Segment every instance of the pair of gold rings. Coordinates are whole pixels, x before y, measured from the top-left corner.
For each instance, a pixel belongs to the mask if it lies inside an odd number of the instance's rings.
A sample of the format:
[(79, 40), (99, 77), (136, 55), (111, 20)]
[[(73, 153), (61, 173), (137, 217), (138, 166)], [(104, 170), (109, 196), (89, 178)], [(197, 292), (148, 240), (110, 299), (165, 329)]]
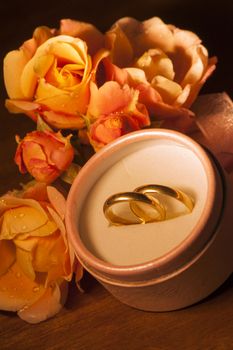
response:
[[(179, 189), (175, 189), (167, 186), (156, 184), (150, 184), (148, 185), (144, 185), (137, 188), (132, 192), (125, 192), (117, 193), (109, 197), (105, 202), (103, 206), (103, 211), (105, 216), (111, 225), (122, 225), (143, 224), (153, 222), (166, 220), (167, 216), (166, 209), (163, 203), (155, 197), (156, 194), (169, 196), (183, 203), (189, 213), (192, 211), (194, 206), (194, 202), (191, 197)], [(122, 203), (129, 203), (130, 212), (133, 216), (129, 214), (125, 216), (122, 215), (113, 211), (113, 206)]]

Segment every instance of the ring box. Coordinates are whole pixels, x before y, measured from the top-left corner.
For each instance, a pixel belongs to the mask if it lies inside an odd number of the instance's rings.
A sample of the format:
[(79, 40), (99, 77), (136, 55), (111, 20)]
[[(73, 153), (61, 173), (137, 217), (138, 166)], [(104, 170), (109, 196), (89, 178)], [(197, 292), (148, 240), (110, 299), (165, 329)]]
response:
[[(215, 158), (191, 138), (175, 131), (160, 129), (147, 129), (128, 134), (109, 144), (92, 157), (84, 166), (72, 184), (67, 200), (66, 223), (68, 235), (78, 258), (84, 267), (88, 271), (113, 295), (122, 302), (136, 308), (151, 311), (167, 311), (179, 309), (196, 303), (210, 294), (222, 284), (233, 271), (232, 244), (233, 244), (232, 225), (233, 186)], [(115, 193), (133, 191), (135, 188), (146, 184), (158, 184), (180, 189), (192, 197), (195, 203), (193, 211), (164, 221), (138, 225), (110, 226), (103, 213), (103, 204), (108, 197)], [(177, 210), (177, 206), (182, 205), (173, 199), (168, 205), (169, 211)]]

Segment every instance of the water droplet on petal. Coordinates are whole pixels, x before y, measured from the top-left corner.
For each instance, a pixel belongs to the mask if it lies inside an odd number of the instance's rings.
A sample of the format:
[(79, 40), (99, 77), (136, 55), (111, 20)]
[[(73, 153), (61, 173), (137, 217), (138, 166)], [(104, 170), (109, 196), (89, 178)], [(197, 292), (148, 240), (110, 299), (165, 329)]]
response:
[(17, 278), (20, 278), (21, 277), (21, 273), (19, 272), (17, 272), (16, 275)]
[(28, 309), (29, 306), (27, 305), (23, 306), (19, 311), (21, 312), (27, 309)]
[(22, 230), (26, 230), (27, 228), (26, 224), (25, 226), (24, 224), (22, 227)]
[(33, 288), (33, 292), (38, 292), (40, 288), (38, 286)]
[(25, 216), (25, 214), (24, 213), (20, 213), (19, 216), (20, 218), (21, 216), (21, 218)]

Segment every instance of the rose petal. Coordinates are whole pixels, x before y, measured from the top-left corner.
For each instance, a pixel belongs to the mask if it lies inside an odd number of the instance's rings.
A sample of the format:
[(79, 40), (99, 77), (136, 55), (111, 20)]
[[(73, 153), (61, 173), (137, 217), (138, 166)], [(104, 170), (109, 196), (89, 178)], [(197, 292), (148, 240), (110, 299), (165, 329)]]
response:
[(81, 129), (86, 126), (84, 119), (79, 115), (70, 115), (57, 112), (49, 111), (47, 111), (43, 113), (43, 117), (47, 123), (48, 122), (51, 125), (58, 129)]
[(84, 274), (84, 270), (83, 267), (77, 259), (75, 269), (75, 278), (76, 284), (81, 280)]
[(151, 83), (151, 86), (157, 90), (165, 103), (170, 104), (172, 105), (174, 102), (182, 92), (182, 90), (181, 86), (173, 81), (166, 78), (162, 76), (159, 75), (154, 77)]
[(72, 45), (71, 47), (70, 43), (62, 42), (56, 42), (52, 43), (49, 47), (49, 53), (56, 56), (59, 60), (66, 61), (70, 63), (74, 63), (84, 67), (86, 59), (86, 55), (83, 53), (87, 51), (87, 50), (86, 46), (84, 42), (78, 39), (72, 41)]
[(42, 213), (36, 209), (32, 207), (21, 206), (21, 207), (6, 211), (3, 215), (3, 220), (0, 235), (2, 239), (13, 239), (16, 235), (33, 231), (48, 223), (48, 218)]
[(44, 43), (45, 42), (52, 37), (53, 37), (53, 30), (46, 26), (40, 26), (35, 29), (33, 33), (33, 38), (35, 41), (38, 47)]
[[(115, 81), (119, 83), (121, 85), (128, 83), (129, 75), (125, 68), (124, 70), (111, 63), (111, 61), (107, 58), (106, 57), (103, 61), (105, 72), (105, 78), (106, 80)], [(145, 73), (143, 71), (144, 75), (145, 77)], [(126, 69), (131, 69), (132, 68), (128, 68)], [(139, 69), (135, 68), (133, 69), (137, 69), (137, 70)]]
[(33, 281), (35, 280), (35, 272), (32, 263), (32, 253), (18, 247), (16, 247), (16, 257), (17, 263), (22, 271), (25, 275), (26, 276)]
[(53, 65), (54, 61), (54, 57), (52, 54), (48, 54), (46, 55), (42, 55), (36, 58), (34, 62), (34, 71), (38, 77), (39, 77), (43, 78), (49, 70), (52, 65)]
[(34, 237), (29, 237), (28, 239), (24, 240), (20, 239), (22, 236), (18, 238), (14, 239), (14, 243), (16, 246), (17, 247), (24, 250), (25, 251), (30, 252), (28, 253), (32, 252), (38, 242), (38, 239)]
[(135, 66), (141, 69), (145, 72), (147, 79), (150, 83), (152, 81), (154, 77), (158, 75), (163, 76), (168, 79), (173, 80), (175, 75), (172, 62), (164, 52), (158, 49), (151, 49), (146, 52), (136, 61)]
[(47, 220), (47, 215), (46, 213), (40, 204), (36, 200), (32, 199), (26, 199), (18, 197), (15, 197), (11, 194), (7, 194), (1, 197), (0, 206), (0, 215), (2, 215), (6, 210), (11, 209), (15, 207), (21, 207), (28, 206), (33, 208), (40, 212), (41, 215), (43, 215), (45, 223)]
[(130, 104), (134, 96), (133, 91), (127, 86), (122, 87), (118, 83), (113, 81), (107, 82), (98, 89), (96, 84), (91, 83), (91, 97), (90, 102), (88, 108), (88, 113), (95, 118), (102, 115), (107, 115), (123, 109)]
[[(38, 272), (49, 272), (49, 270), (54, 268), (55, 267), (60, 264), (60, 260), (62, 261), (64, 258), (63, 253), (64, 255), (64, 242), (63, 245), (63, 250), (62, 248), (54, 252), (53, 253), (54, 247), (58, 246), (57, 245), (60, 240), (60, 234), (59, 232), (55, 232), (54, 234), (46, 237), (42, 237), (38, 238), (37, 243), (37, 244), (33, 253), (33, 268)], [(60, 274), (56, 277), (62, 276), (62, 272), (60, 267)]]
[(55, 149), (50, 153), (50, 158), (49, 156), (50, 161), (56, 165), (57, 169), (61, 172), (65, 171), (69, 166), (71, 163), (73, 159), (74, 154), (74, 150), (72, 146), (69, 143), (69, 146), (65, 146)]
[(62, 220), (64, 220), (65, 214), (66, 202), (64, 197), (56, 188), (52, 186), (48, 186), (47, 188), (47, 192), (50, 203), (51, 203), (56, 211), (59, 215)]
[(22, 50), (24, 54), (27, 58), (28, 61), (32, 58), (36, 51), (38, 46), (36, 41), (35, 38), (32, 38), (25, 41), (20, 48), (20, 50)]
[(57, 169), (55, 165), (51, 165), (49, 164), (45, 161), (43, 161), (35, 159), (31, 159), (30, 162), (28, 169), (28, 170), (33, 177), (39, 182), (43, 182), (47, 184), (48, 184), (54, 181), (60, 175), (60, 171)]
[(14, 113), (24, 113), (29, 116), (32, 120), (37, 121), (37, 116), (35, 112), (40, 106), (40, 105), (34, 102), (25, 101), (13, 100), (6, 99), (5, 104), (5, 105), (9, 112)]
[(169, 27), (158, 17), (154, 17), (141, 23), (141, 22), (129, 17), (124, 17), (126, 18), (122, 18), (115, 23), (112, 28), (117, 25), (120, 27), (127, 36), (130, 42), (134, 49), (135, 56), (140, 56), (149, 49), (154, 47), (159, 48), (165, 52), (165, 53), (173, 50), (174, 44), (174, 39), (171, 31)]
[(62, 277), (65, 279), (70, 281), (72, 277), (73, 271), (70, 258), (69, 253), (65, 244), (64, 243), (62, 236), (60, 236), (56, 241), (56, 243), (51, 251), (51, 256), (55, 258), (56, 256), (56, 260), (52, 261), (53, 263), (49, 269), (48, 268), (48, 272), (45, 286), (46, 286)]
[(103, 47), (103, 35), (96, 27), (89, 23), (82, 22), (69, 19), (62, 19), (60, 22), (60, 33), (62, 34), (69, 35), (74, 37), (78, 37), (86, 42), (87, 44), (88, 49), (91, 55), (95, 53), (96, 51), (102, 47)]
[[(30, 166), (31, 161), (33, 155), (33, 158), (38, 160), (45, 161), (46, 161), (46, 156), (43, 149), (38, 143), (29, 140), (27, 141), (23, 141), (25, 142), (21, 143), (22, 147), (22, 155), (24, 163), (30, 172), (32, 170)], [(33, 168), (33, 163), (32, 166)]]
[(6, 273), (7, 271), (15, 261), (15, 247), (12, 241), (0, 240), (0, 252), (1, 256), (0, 263), (0, 276)]
[(67, 259), (64, 259), (64, 261), (63, 268), (65, 273), (64, 273), (63, 277), (68, 280), (70, 280), (72, 276), (73, 270), (74, 269), (72, 269), (75, 257), (74, 251), (72, 246), (70, 242), (67, 238), (65, 227), (65, 226), (62, 220), (58, 214), (51, 208), (48, 207), (48, 210), (51, 215), (53, 219), (56, 223), (61, 233), (62, 238), (66, 248), (65, 253), (67, 255)]
[(36, 103), (38, 103), (45, 106), (54, 112), (60, 112), (65, 114), (78, 115), (86, 111), (89, 98), (88, 82), (78, 85), (73, 92), (67, 92), (63, 90), (57, 88), (48, 83), (44, 79), (40, 79), (37, 90), (36, 95)]
[(41, 183), (33, 181), (34, 182), (30, 182), (27, 186), (24, 187), (23, 198), (33, 199), (39, 201), (48, 201), (47, 191), (47, 187), (45, 183)]
[(172, 25), (168, 25), (169, 29), (170, 29), (174, 36), (175, 44), (178, 47), (189, 47), (197, 45), (199, 45), (201, 42), (200, 38), (194, 33), (188, 30), (182, 30)]
[(57, 230), (57, 226), (55, 222), (49, 220), (46, 224), (42, 226), (37, 228), (38, 229), (33, 230), (28, 233), (23, 233), (16, 237), (19, 239), (25, 240), (27, 238), (32, 236), (37, 237), (41, 237), (48, 236), (52, 234)]
[(47, 319), (57, 314), (61, 309), (67, 297), (67, 283), (63, 282), (60, 286), (56, 285), (52, 287), (47, 288), (42, 296), (32, 305), (30, 307), (24, 308), (18, 312), (18, 316), (22, 319), (28, 322), (33, 324), (38, 323)]
[[(127, 81), (129, 81), (130, 85), (134, 86), (134, 87), (138, 85), (136, 84), (143, 83), (148, 84), (147, 79), (145, 73), (142, 69), (138, 68), (131, 67), (129, 68), (122, 69), (127, 73), (128, 73)], [(118, 76), (116, 76), (117, 82), (118, 80)], [(119, 70), (118, 72), (115, 72), (118, 74)]]
[(5, 57), (4, 60), (4, 80), (8, 96), (12, 99), (19, 99), (24, 98), (24, 95), (22, 89), (21, 91), (20, 78), (22, 73), (26, 64), (27, 64), (28, 60), (23, 51), (21, 50), (10, 51)]
[(186, 102), (190, 96), (191, 90), (191, 85), (186, 85), (184, 89), (182, 91), (177, 97), (173, 103), (173, 106), (179, 107), (185, 105)]
[(38, 81), (38, 77), (34, 70), (35, 56), (24, 66), (22, 73), (20, 77), (20, 84), (21, 90), (23, 94), (24, 98), (31, 100), (35, 94), (36, 89)]
[(187, 84), (193, 84), (199, 80), (200, 80), (208, 64), (208, 53), (206, 49), (206, 48), (201, 45), (198, 45), (200, 46), (190, 48), (186, 51), (188, 55), (190, 55), (192, 59), (191, 66), (189, 70), (187, 72), (184, 78), (181, 83), (182, 86), (185, 86)]
[(130, 42), (125, 34), (122, 30), (119, 25), (116, 24), (113, 28), (106, 33), (106, 39), (105, 41), (107, 49), (108, 47), (111, 51), (111, 59), (117, 66), (122, 67), (129, 66), (133, 59), (133, 50)]
[(44, 287), (27, 278), (17, 264), (18, 263), (14, 263), (8, 271), (8, 272), (0, 277), (0, 309), (8, 311), (16, 311), (24, 307), (26, 307), (34, 303), (44, 292)]
[(83, 68), (85, 68), (81, 65), (73, 64), (68, 64), (64, 65), (61, 69), (57, 65), (57, 60), (56, 62), (55, 60), (53, 65), (46, 75), (46, 82), (57, 88), (62, 90), (63, 89), (66, 91), (73, 91), (76, 87), (79, 83), (80, 84), (83, 73)]
[(217, 57), (212, 57), (208, 62), (208, 66), (201, 79), (194, 85), (191, 88), (190, 94), (185, 102), (184, 107), (189, 108), (192, 104), (196, 98), (200, 90), (208, 78), (208, 76), (209, 78), (215, 69), (216, 69)]

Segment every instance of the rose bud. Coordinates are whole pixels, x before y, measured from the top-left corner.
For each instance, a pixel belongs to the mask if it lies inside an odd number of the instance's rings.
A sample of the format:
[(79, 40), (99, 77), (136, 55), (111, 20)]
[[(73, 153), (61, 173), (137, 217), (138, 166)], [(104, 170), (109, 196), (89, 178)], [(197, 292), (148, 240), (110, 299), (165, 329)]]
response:
[(21, 173), (29, 172), (37, 181), (46, 183), (48, 184), (52, 182), (64, 172), (69, 166), (73, 160), (74, 152), (73, 148), (70, 143), (70, 136), (64, 138), (60, 132), (56, 133), (49, 131), (34, 131), (29, 133), (21, 140), (17, 137), (18, 145), (15, 156), (15, 161), (18, 166)]

